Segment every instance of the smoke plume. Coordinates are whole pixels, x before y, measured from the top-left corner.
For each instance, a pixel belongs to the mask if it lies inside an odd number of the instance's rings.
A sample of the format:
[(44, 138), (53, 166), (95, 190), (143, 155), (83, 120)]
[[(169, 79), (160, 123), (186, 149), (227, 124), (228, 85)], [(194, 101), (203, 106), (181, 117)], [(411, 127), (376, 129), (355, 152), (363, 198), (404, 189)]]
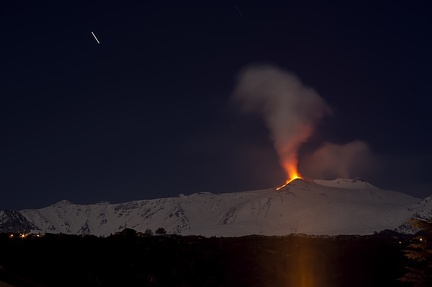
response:
[(368, 144), (362, 141), (353, 141), (343, 145), (329, 143), (325, 143), (311, 154), (303, 158), (300, 167), (299, 167), (306, 176), (317, 179), (348, 178), (359, 177), (363, 177), (365, 172), (373, 159)]
[(283, 166), (289, 179), (297, 169), (297, 157), (299, 148), (311, 135), (314, 129), (315, 123), (325, 115), (331, 112), (329, 107), (323, 98), (322, 98), (311, 88), (304, 85), (295, 75), (273, 66), (252, 66), (243, 70), (239, 75), (236, 88), (233, 95), (233, 99), (240, 104), (244, 112), (260, 114), (264, 119), (279, 157), (281, 165)]

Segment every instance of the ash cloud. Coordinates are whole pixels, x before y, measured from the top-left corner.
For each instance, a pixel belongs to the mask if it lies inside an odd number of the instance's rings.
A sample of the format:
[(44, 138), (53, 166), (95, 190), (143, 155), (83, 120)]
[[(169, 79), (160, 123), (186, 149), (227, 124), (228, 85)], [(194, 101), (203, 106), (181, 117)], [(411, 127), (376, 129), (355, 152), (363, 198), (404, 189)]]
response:
[(373, 156), (367, 143), (363, 141), (357, 140), (342, 145), (330, 143), (325, 143), (311, 154), (305, 156), (300, 163), (299, 168), (302, 173), (307, 177), (314, 179), (352, 178), (369, 176), (368, 175), (371, 171), (371, 166), (375, 166)]
[(316, 122), (326, 115), (331, 113), (331, 109), (323, 98), (321, 98), (315, 90), (302, 83), (298, 77), (291, 73), (274, 66), (266, 65), (253, 65), (242, 70), (238, 77), (237, 84), (233, 94), (233, 100), (240, 105), (243, 112), (258, 114), (262, 116), (270, 133), (271, 138), (279, 157), (280, 162), (287, 172), (289, 177), (289, 170), (292, 166), (296, 167), (298, 151), (301, 145), (312, 135)]

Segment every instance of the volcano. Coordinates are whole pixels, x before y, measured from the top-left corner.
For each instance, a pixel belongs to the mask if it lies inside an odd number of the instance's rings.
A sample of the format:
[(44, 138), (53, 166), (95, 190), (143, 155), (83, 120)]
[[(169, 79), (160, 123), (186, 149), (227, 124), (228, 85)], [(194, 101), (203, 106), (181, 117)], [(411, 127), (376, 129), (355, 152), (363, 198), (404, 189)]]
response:
[[(148, 229), (155, 230), (162, 226), (170, 234), (216, 236), (277, 235), (299, 234), (322, 235), (357, 234), (362, 236), (387, 229), (411, 232), (406, 225), (407, 220), (415, 216), (432, 217), (432, 200), (416, 198), (399, 192), (380, 189), (367, 182), (357, 179), (315, 180), (309, 181), (297, 179), (278, 190), (272, 188), (260, 190), (216, 194), (201, 192), (177, 197), (135, 201), (113, 204), (106, 202), (87, 205), (74, 204), (68, 201), (61, 201), (45, 208), (22, 210), (11, 219), (3, 218), (12, 213), (0, 213), (0, 222), (8, 222), (7, 230), (11, 230), (11, 221), (26, 220), (26, 226), (33, 226), (35, 231), (40, 232), (75, 234), (90, 234), (107, 236), (128, 227), (143, 232)], [(0, 230), (4, 230), (6, 226), (0, 225)]]

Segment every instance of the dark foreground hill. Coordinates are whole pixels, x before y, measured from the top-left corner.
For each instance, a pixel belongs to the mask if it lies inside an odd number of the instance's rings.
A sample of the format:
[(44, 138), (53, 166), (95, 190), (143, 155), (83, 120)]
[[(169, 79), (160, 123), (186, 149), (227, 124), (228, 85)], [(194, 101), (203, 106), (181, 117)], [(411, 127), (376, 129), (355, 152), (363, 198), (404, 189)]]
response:
[(193, 236), (155, 236), (139, 237), (132, 231), (105, 238), (90, 236), (54, 235), (48, 234), (44, 237), (9, 238), (8, 234), (2, 234), (0, 241), (0, 264), (8, 273), (39, 286), (319, 286), (323, 287), (330, 286), (406, 286), (396, 280), (405, 272), (404, 267), (407, 263), (402, 251), (409, 242), (410, 238), (398, 238), (391, 234), (379, 234), (371, 236), (352, 236), (320, 237), (292, 236), (276, 237), (254, 236), (227, 238), (208, 238)]

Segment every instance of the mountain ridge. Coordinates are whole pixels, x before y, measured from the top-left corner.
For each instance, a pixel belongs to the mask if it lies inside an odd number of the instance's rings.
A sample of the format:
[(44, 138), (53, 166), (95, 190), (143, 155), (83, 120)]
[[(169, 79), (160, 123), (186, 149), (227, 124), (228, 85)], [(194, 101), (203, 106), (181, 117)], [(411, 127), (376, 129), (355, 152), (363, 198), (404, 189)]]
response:
[[(105, 202), (86, 205), (74, 204), (64, 199), (45, 208), (20, 210), (19, 214), (38, 231), (55, 233), (78, 234), (89, 234), (107, 236), (128, 227), (143, 232), (148, 229), (155, 230), (160, 227), (165, 228), (169, 233), (185, 235), (224, 236), (239, 236), (255, 234), (268, 235), (286, 235), (294, 233), (321, 235), (357, 234), (362, 235), (380, 231), (385, 229), (398, 230), (408, 233), (412, 231), (406, 221), (415, 216), (432, 217), (432, 200), (416, 198), (399, 192), (380, 189), (360, 179), (338, 179), (331, 181), (316, 180), (312, 181), (296, 180), (278, 191), (274, 188), (243, 192), (215, 194), (202, 192), (174, 197), (134, 201), (113, 204)], [(5, 230), (1, 224), (0, 229)]]

